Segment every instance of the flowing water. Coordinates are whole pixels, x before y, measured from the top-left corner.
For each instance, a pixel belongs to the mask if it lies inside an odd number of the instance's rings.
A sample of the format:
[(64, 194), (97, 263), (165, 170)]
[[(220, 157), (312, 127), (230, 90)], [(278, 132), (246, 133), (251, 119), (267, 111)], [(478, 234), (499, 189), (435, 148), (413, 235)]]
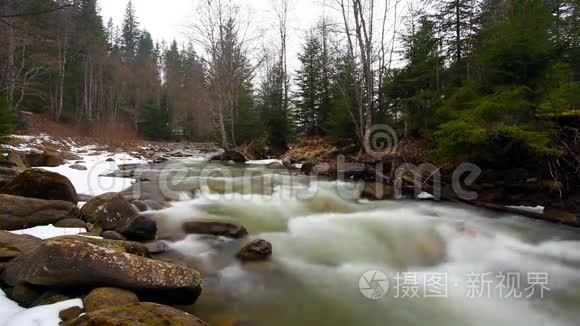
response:
[[(273, 258), (267, 263), (241, 264), (233, 258), (240, 246), (248, 241), (190, 235), (168, 244), (186, 260), (202, 272), (204, 291), (195, 306), (185, 308), (214, 325), (492, 325), (579, 325), (580, 316), (580, 233), (575, 230), (511, 215), (501, 215), (464, 206), (424, 201), (405, 200), (372, 202), (359, 199), (355, 184), (311, 179), (256, 165), (242, 167), (191, 161), (166, 167), (163, 173), (171, 174), (171, 190), (179, 193), (171, 208), (151, 214), (157, 219), (161, 233), (170, 236), (178, 235), (182, 222), (190, 220), (224, 220), (244, 225), (250, 232), (250, 239), (266, 239), (273, 244)], [(361, 286), (375, 294), (375, 299), (368, 299), (361, 291)], [(388, 285), (381, 278), (382, 273), (387, 277)]]

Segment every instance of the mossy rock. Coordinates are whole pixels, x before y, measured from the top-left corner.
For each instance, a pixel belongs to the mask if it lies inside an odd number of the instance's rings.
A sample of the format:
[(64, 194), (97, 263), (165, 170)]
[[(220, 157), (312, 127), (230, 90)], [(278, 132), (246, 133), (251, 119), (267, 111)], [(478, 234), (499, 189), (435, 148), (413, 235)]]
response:
[(90, 200), (82, 207), (81, 211), (86, 222), (100, 226), (104, 230), (114, 230), (128, 223), (129, 219), (136, 217), (138, 213), (134, 206), (119, 193), (107, 193), (102, 195), (95, 197)]
[(130, 304), (136, 303), (140, 302), (136, 294), (130, 291), (116, 288), (97, 288), (89, 293), (83, 300), (85, 312), (91, 312), (103, 309)]
[(17, 230), (29, 228), (42, 225), (48, 225), (53, 224), (65, 219), (76, 219), (80, 217), (80, 211), (76, 205), (68, 201), (54, 200), (46, 200), (9, 195), (0, 194), (0, 229), (5, 230)]
[(67, 201), (77, 205), (78, 203), (78, 195), (74, 187), (68, 178), (59, 174), (40, 169), (29, 169), (19, 174), (12, 180), (0, 188), (0, 193), (18, 196), (26, 197), (49, 200), (58, 200)]
[(192, 315), (174, 308), (152, 303), (136, 303), (87, 313), (78, 318), (61, 324), (64, 326), (156, 326), (208, 326), (205, 322)]
[(106, 286), (127, 289), (139, 294), (140, 298), (163, 303), (189, 305), (194, 303), (201, 292), (201, 275), (195, 270), (155, 260), (127, 252), (132, 248), (139, 249), (141, 245), (119, 241), (104, 240), (81, 237), (57, 237), (45, 241), (36, 249), (13, 260), (6, 265), (2, 274), (2, 281), (9, 286), (14, 286), (21, 283), (27, 283), (33, 285), (70, 290), (74, 289)]
[(42, 244), (42, 240), (33, 236), (27, 235), (19, 235), (4, 231), (0, 231), (0, 262), (6, 262), (11, 260), (23, 254), (31, 251), (35, 249)]
[(65, 301), (72, 299), (72, 298), (64, 294), (52, 291), (48, 291), (43, 294), (36, 300), (32, 303), (31, 307), (35, 307), (47, 305), (51, 305), (57, 303)]

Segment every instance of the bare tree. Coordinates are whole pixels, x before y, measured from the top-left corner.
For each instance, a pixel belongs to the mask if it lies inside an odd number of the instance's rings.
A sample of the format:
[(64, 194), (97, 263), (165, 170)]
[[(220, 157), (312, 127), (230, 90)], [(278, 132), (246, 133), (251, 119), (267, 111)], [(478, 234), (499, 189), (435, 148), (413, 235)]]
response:
[(220, 133), (223, 147), (228, 149), (232, 146), (236, 146), (235, 123), (240, 93), (245, 85), (250, 79), (253, 71), (248, 61), (245, 40), (240, 34), (240, 29), (238, 16), (239, 8), (230, 0), (206, 0), (204, 4), (200, 9), (200, 22), (194, 27), (197, 34), (195, 41), (203, 47), (206, 55), (203, 59), (207, 66), (207, 81), (210, 92), (210, 104), (216, 125)]
[[(367, 133), (371, 130), (373, 118), (372, 116), (375, 109), (375, 85), (374, 48), (375, 48), (373, 36), (374, 30), (373, 25), (375, 5), (373, 0), (336, 0), (341, 12), (348, 45), (348, 56), (353, 75), (356, 84), (354, 92), (358, 106), (356, 110), (356, 114), (351, 114), (355, 124), (357, 137), (362, 144)], [(354, 32), (351, 28), (354, 21)]]
[(289, 6), (289, 0), (274, 0), (274, 9), (276, 13), (278, 20), (278, 25), (280, 40), (280, 64), (284, 82), (282, 86), (283, 88), (283, 96), (281, 112), (287, 115), (288, 110), (289, 98), (289, 78), (287, 62), (287, 22)]

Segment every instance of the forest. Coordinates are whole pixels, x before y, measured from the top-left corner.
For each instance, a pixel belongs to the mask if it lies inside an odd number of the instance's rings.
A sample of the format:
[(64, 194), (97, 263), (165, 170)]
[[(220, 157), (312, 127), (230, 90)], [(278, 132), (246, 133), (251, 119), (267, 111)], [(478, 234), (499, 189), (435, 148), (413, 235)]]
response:
[[(576, 0), (429, 0), (411, 6), (404, 16), (392, 15), (393, 6), (385, 6), (383, 11), (372, 0), (336, 0), (333, 7), (343, 19), (336, 22), (324, 16), (304, 35), (299, 56), (300, 67), (295, 72), (288, 69), (287, 28), (288, 1), (278, 1), (275, 9), (280, 41), (257, 54), (246, 37), (239, 7), (229, 1), (215, 0), (204, 2), (200, 11), (204, 15), (191, 26), (190, 42), (186, 44), (155, 42), (146, 30), (141, 30), (133, 4), (129, 3), (120, 26), (101, 18), (96, 0), (27, 0), (23, 1), (2, 1), (0, 12), (0, 93), (2, 97), (0, 132), (9, 134), (23, 111), (48, 113), (56, 121), (102, 130), (124, 129), (150, 140), (215, 141), (226, 148), (247, 144), (281, 153), (299, 136), (312, 135), (329, 136), (337, 142), (361, 144), (373, 125), (385, 124), (393, 127), (401, 138), (420, 138), (430, 142), (433, 156), (446, 159), (477, 159), (507, 143), (519, 143), (539, 157), (560, 155), (564, 149), (552, 142), (558, 130), (547, 116), (574, 114), (580, 105), (580, 2)], [(385, 23), (393, 17), (401, 22), (391, 35), (386, 35)]]

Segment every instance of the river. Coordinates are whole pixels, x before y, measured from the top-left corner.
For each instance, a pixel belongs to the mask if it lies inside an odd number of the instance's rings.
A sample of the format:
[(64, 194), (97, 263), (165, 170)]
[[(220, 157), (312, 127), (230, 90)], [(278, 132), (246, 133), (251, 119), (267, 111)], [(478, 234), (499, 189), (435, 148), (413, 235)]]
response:
[(244, 225), (250, 233), (250, 239), (261, 238), (273, 243), (273, 256), (269, 263), (242, 264), (233, 258), (240, 246), (247, 241), (191, 235), (166, 243), (203, 274), (203, 293), (194, 307), (182, 307), (214, 325), (459, 325), (528, 325), (578, 325), (580, 318), (580, 234), (574, 229), (511, 215), (502, 215), (465, 206), (427, 201), (404, 200), (373, 202), (360, 199), (354, 183), (318, 180), (256, 165), (237, 166), (209, 163), (199, 159), (170, 162), (161, 173), (158, 168), (142, 171), (146, 175), (165, 180), (162, 187), (177, 199), (170, 208), (150, 213), (158, 221), (160, 234), (170, 237), (178, 235), (182, 222), (195, 219), (228, 221)]

